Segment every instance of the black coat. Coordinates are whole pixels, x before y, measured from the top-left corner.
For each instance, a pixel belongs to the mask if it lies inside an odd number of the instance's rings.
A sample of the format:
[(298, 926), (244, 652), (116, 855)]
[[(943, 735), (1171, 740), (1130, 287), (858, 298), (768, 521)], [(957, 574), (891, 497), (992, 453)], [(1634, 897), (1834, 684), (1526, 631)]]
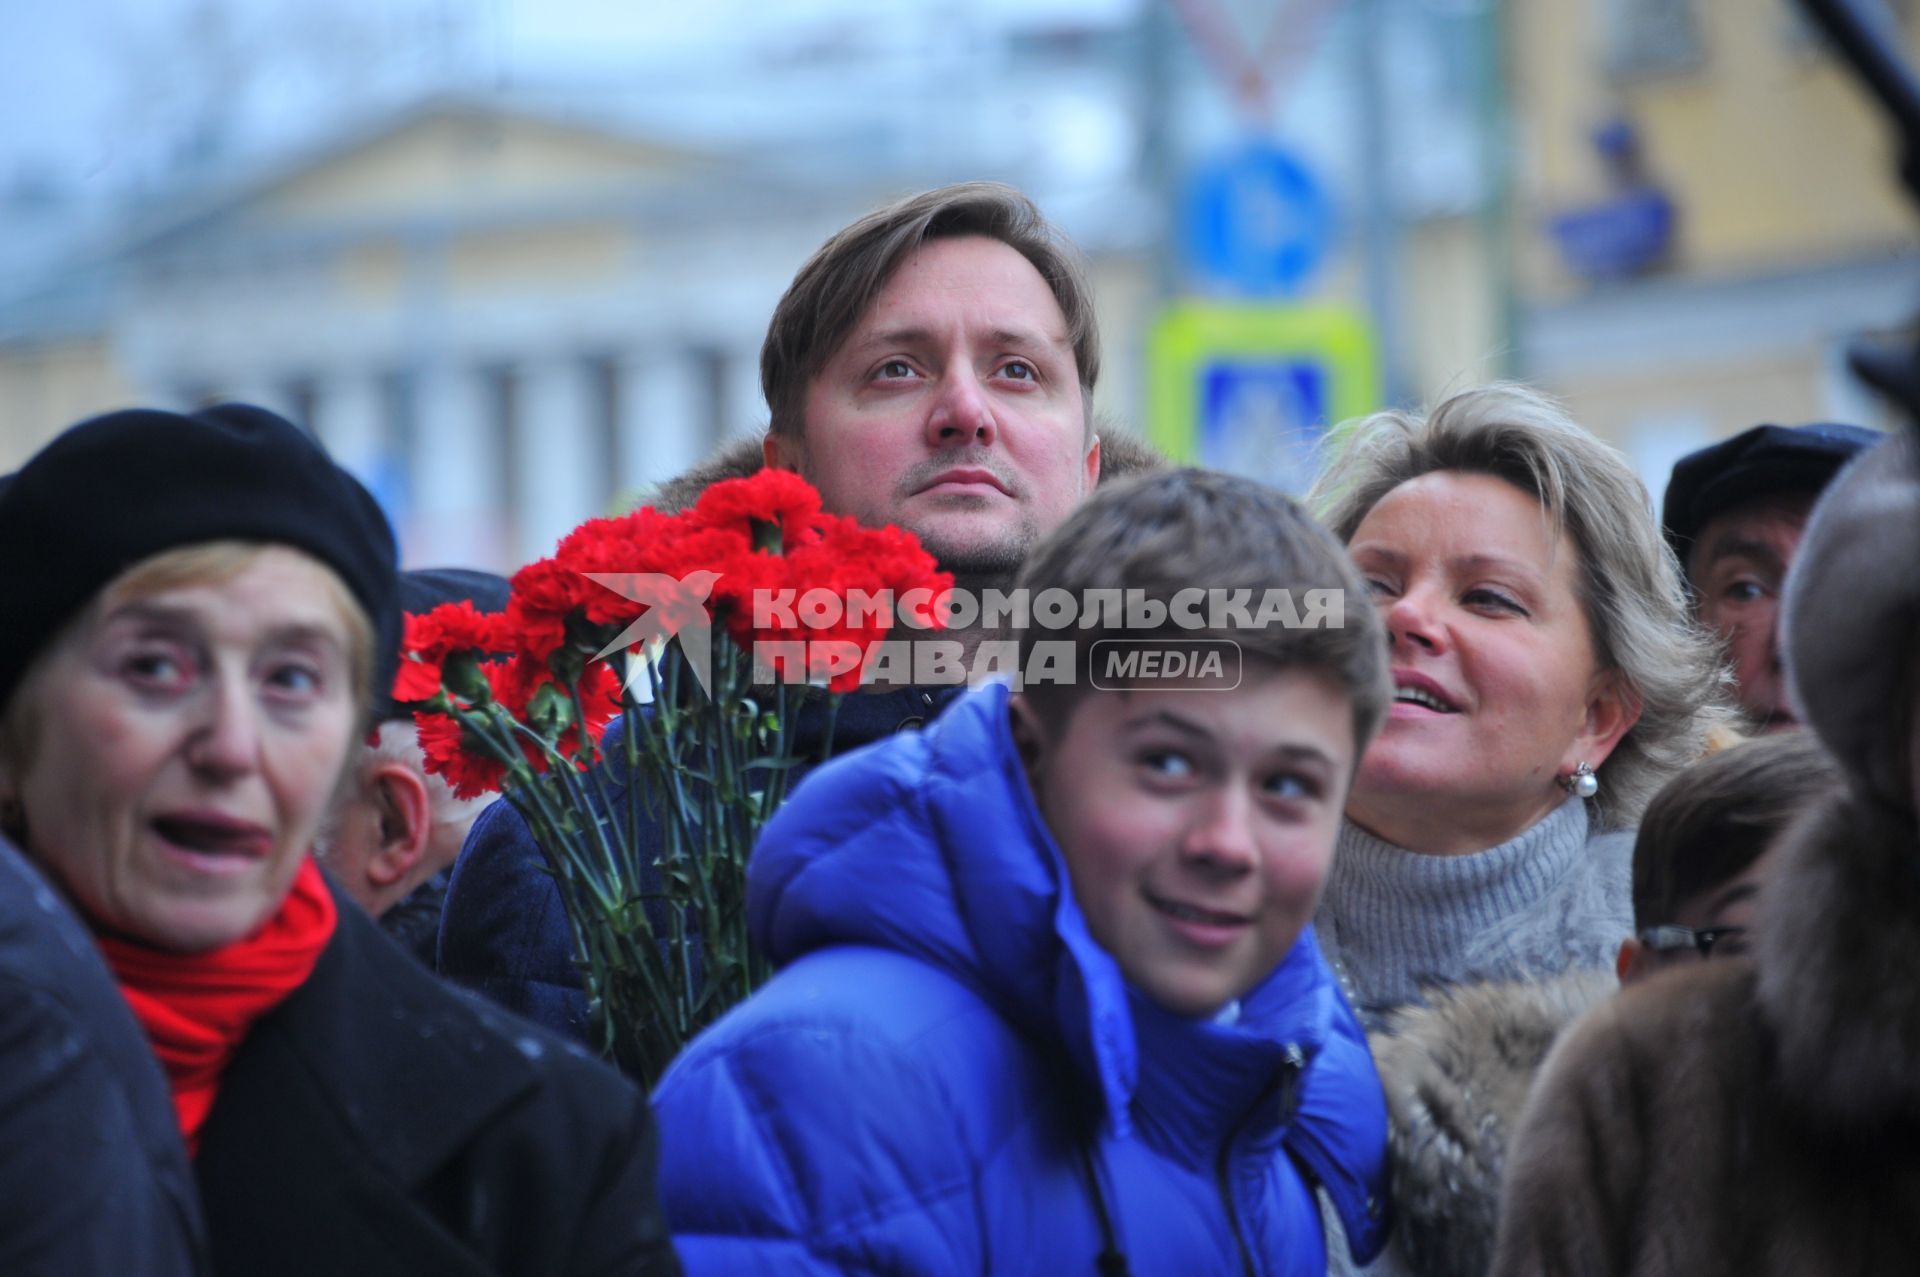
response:
[(207, 1271), (206, 1242), (191, 1175), (164, 1077), (143, 1034), (89, 935), (48, 883), (11, 846), (0, 840), (0, 1272), (12, 1277), (114, 1277), (135, 1273), (179, 1277)]
[(307, 982), (257, 1024), (228, 1068), (202, 1135), (196, 1164), (218, 1274), (322, 1275), (677, 1274), (655, 1192), (656, 1136), (646, 1098), (609, 1067), (547, 1033), (436, 981), (336, 889), (339, 925)]

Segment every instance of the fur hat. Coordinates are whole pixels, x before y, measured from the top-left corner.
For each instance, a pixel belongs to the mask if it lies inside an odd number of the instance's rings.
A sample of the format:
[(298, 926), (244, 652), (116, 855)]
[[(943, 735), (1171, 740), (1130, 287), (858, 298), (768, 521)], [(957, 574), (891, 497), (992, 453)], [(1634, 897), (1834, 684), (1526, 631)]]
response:
[(1915, 804), (1908, 767), (1910, 715), (1915, 689), (1916, 639), (1920, 639), (1920, 454), (1910, 431), (1888, 438), (1839, 475), (1817, 504), (1789, 572), (1784, 605), (1785, 663), (1801, 715), (1858, 785), (1873, 799), (1910, 812)]
[(301, 550), (333, 570), (362, 607), (374, 631), (375, 694), (391, 686), (399, 640), (395, 541), (387, 520), (367, 490), (300, 429), (266, 409), (228, 403), (188, 415), (144, 408), (91, 418), (64, 431), (24, 465), (0, 495), (0, 599), (5, 599), (6, 623), (0, 627), (0, 710), (5, 706), (33, 658), (67, 621), (126, 570), (166, 550), (223, 539), (282, 544)]

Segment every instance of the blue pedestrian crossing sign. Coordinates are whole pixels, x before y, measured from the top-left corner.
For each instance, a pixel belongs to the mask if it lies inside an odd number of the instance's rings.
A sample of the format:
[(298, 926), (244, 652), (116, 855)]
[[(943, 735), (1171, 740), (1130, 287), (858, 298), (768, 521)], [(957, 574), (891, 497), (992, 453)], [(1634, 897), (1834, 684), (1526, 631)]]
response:
[(1181, 302), (1164, 312), (1151, 335), (1149, 439), (1176, 460), (1257, 478), (1298, 494), (1309, 486), (1318, 466), (1320, 444), (1329, 426), (1377, 408), (1377, 375), (1371, 331), (1359, 314), (1341, 306), (1237, 306)]
[(1252, 296), (1296, 296), (1326, 257), (1335, 224), (1327, 194), (1304, 163), (1284, 147), (1261, 140), (1236, 149), (1198, 168), (1186, 188), (1182, 221), (1185, 251), (1190, 269), (1208, 289)]

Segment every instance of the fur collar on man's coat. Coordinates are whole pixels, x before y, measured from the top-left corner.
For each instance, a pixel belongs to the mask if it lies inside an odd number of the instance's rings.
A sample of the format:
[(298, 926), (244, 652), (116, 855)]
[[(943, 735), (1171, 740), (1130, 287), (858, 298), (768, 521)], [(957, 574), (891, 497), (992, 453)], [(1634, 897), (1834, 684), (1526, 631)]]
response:
[[(709, 485), (725, 479), (749, 476), (763, 468), (763, 435), (753, 435), (730, 443), (687, 472), (663, 483), (644, 502), (666, 513), (677, 513), (692, 506)], [(1169, 459), (1140, 437), (1105, 421), (1096, 421), (1102, 450), (1101, 485), (1127, 477), (1164, 470), (1172, 464)]]

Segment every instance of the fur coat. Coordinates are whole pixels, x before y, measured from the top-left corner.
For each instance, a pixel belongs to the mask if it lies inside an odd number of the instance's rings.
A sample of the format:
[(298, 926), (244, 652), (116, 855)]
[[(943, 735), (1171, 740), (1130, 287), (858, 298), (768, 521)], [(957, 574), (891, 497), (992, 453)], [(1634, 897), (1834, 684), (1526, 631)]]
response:
[(1365, 1272), (1410, 1277), (1481, 1277), (1492, 1254), (1501, 1177), (1512, 1135), (1538, 1070), (1552, 1045), (1572, 1021), (1618, 988), (1611, 972), (1579, 971), (1548, 980), (1465, 984), (1433, 991), (1425, 1003), (1393, 1012), (1370, 1043), (1387, 1099), (1395, 1224), (1386, 1252)]
[(1781, 839), (1781, 866), (1764, 888), (1752, 960), (1717, 960), (1661, 974), (1595, 1010), (1557, 1046), (1531, 1099), (1508, 1164), (1494, 1274), (1716, 1275), (1911, 1274), (1920, 1255), (1920, 823), (1916, 823), (1913, 734), (1920, 607), (1920, 471), (1911, 439), (1883, 443), (1840, 476), (1816, 508), (1788, 581), (1785, 614), (1788, 671), (1807, 722), (1844, 771), (1848, 788), (1807, 815)]
[(1668, 972), (1624, 992), (1578, 1024), (1551, 1057), (1522, 1124), (1508, 1170), (1494, 1273), (1689, 1277), (1912, 1273), (1920, 1250), (1920, 941), (1920, 882), (1912, 822), (1841, 797), (1791, 832), (1781, 873), (1765, 889), (1758, 951), (1752, 961), (1712, 961)]

